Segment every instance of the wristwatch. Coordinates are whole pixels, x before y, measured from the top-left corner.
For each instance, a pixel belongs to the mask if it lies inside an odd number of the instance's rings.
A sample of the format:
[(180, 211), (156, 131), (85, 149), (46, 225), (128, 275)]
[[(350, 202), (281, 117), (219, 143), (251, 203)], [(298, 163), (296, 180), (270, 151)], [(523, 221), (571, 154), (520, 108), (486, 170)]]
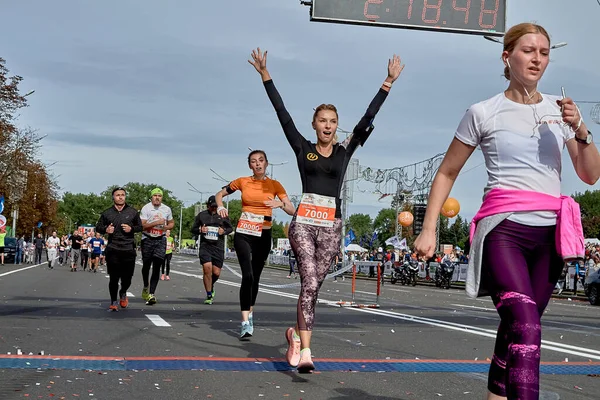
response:
[(591, 131), (588, 130), (588, 134), (586, 138), (585, 139), (581, 139), (576, 136), (575, 135), (575, 140), (580, 143), (588, 145), (589, 144), (593, 142), (593, 139)]

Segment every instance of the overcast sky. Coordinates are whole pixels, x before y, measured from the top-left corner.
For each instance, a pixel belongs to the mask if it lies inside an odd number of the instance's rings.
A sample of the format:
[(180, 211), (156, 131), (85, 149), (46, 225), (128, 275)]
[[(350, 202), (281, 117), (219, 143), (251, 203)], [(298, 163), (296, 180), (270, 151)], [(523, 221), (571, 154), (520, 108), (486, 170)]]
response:
[[(502, 74), (501, 45), (484, 40), (481, 36), (309, 22), (309, 9), (295, 0), (229, 1), (170, 1), (146, 0), (94, 1), (6, 1), (2, 3), (2, 23), (0, 27), (0, 53), (12, 73), (23, 76), (22, 93), (35, 90), (20, 118), (20, 124), (32, 126), (45, 136), (41, 157), (56, 173), (62, 192), (102, 192), (107, 186), (135, 181), (164, 185), (189, 204), (201, 196), (190, 191), (187, 180), (204, 193), (203, 200), (221, 188), (210, 167), (228, 180), (250, 174), (246, 159), (249, 148), (266, 150), (271, 163), (288, 163), (274, 167), (274, 175), (291, 195), (300, 193), (301, 187), (295, 160), (256, 72), (246, 61), (253, 47), (269, 49), (268, 68), (299, 130), (309, 139), (316, 139), (310, 124), (314, 107), (323, 102), (338, 106), (341, 129), (352, 130), (387, 74), (387, 60), (396, 52), (407, 66), (377, 116), (372, 137), (355, 155), (363, 168), (388, 169), (422, 161), (446, 150), (468, 105), (496, 95), (507, 86)], [(560, 94), (561, 85), (576, 100), (600, 100), (600, 7), (595, 0), (508, 0), (507, 26), (534, 21), (548, 28), (554, 43), (566, 41), (569, 45), (551, 52), (552, 61), (539, 87), (542, 92)], [(464, 168), (451, 194), (461, 202), (463, 216), (470, 219), (480, 204), (486, 178), (481, 152), (476, 151)], [(349, 212), (375, 214), (390, 201), (379, 201), (373, 184), (358, 180)], [(577, 179), (565, 148), (563, 162), (563, 193), (569, 194), (591, 188)], [(589, 117), (593, 104), (579, 105), (591, 130), (600, 130)]]

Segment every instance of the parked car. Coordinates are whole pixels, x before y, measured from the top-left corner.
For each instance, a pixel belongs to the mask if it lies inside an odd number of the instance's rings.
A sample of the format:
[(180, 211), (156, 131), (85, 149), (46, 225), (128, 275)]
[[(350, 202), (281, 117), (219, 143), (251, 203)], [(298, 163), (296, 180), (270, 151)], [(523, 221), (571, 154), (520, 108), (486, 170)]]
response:
[(4, 254), (4, 263), (7, 264), (11, 263), (11, 264), (15, 262), (16, 253), (17, 245), (17, 239), (13, 237), (6, 237), (5, 239)]
[(589, 300), (591, 305), (600, 305), (600, 268), (594, 272), (590, 273), (586, 279), (584, 286), (585, 293)]

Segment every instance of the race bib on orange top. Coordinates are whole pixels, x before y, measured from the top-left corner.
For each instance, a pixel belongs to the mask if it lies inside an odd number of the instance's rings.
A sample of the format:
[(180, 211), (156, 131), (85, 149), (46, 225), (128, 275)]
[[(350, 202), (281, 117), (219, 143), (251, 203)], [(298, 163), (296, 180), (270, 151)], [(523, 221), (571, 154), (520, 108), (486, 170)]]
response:
[(236, 233), (242, 233), (254, 236), (260, 237), (262, 234), (264, 220), (264, 216), (255, 214), (248, 212), (242, 212), (236, 229)]
[(308, 193), (303, 194), (303, 195), (298, 208), (296, 218), (296, 222), (315, 226), (333, 227), (334, 223), (336, 207), (335, 198), (333, 197), (319, 195)]
[(207, 231), (208, 230), (204, 235), (207, 240), (211, 240), (215, 241), (218, 240), (219, 236), (218, 231), (219, 231), (219, 227), (214, 227), (211, 226), (207, 227)]

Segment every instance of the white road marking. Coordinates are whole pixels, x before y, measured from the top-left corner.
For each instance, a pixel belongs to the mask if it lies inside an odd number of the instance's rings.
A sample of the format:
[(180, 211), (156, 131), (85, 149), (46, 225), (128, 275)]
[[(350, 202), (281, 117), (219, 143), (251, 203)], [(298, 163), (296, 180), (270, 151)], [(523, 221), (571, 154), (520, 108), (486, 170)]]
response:
[[(599, 330), (599, 327), (583, 325), (570, 323), (566, 323), (557, 321), (550, 320), (551, 317), (545, 317), (543, 320), (543, 324), (547, 325), (548, 324), (563, 325), (571, 327), (577, 327), (587, 329), (592, 329)], [(457, 304), (450, 304), (453, 306), (469, 308), (488, 311), (495, 312), (497, 310), (489, 308)], [(569, 331), (575, 332), (574, 330), (566, 329)]]
[[(368, 313), (386, 317), (429, 325), (495, 339), (497, 331), (474, 326), (418, 316), (379, 309), (345, 307), (343, 308), (351, 311)], [(574, 346), (546, 340), (542, 340), (542, 348), (556, 352), (574, 355), (590, 359), (600, 360), (600, 351), (579, 346)], [(268, 289), (260, 288), (261, 292), (287, 298), (297, 299), (299, 295)], [(172, 271), (172, 273), (178, 274), (190, 277), (201, 278), (201, 275), (187, 273), (178, 271)], [(332, 306), (339, 307), (335, 301), (319, 299), (318, 302)], [(220, 279), (219, 282), (223, 284), (236, 287), (241, 284)]]
[(47, 261), (43, 263), (34, 265), (26, 267), (11, 271), (0, 274), (0, 277), (23, 271), (40, 266), (45, 265), (47, 265)]
[(411, 291), (410, 290), (406, 290), (391, 288), (387, 288), (383, 289), (382, 287), (381, 291), (383, 292), (384, 290), (387, 291), (392, 291), (406, 293), (411, 293)]
[(128, 292), (126, 293), (127, 297), (136, 297), (130, 292)]
[(146, 316), (154, 325), (162, 327), (169, 327), (172, 326), (168, 323), (158, 315), (152, 314), (146, 314)]
[(491, 311), (496, 312), (496, 310), (491, 308), (474, 306), (458, 304), (450, 304), (450, 305), (458, 307), (463, 307), (467, 308), (478, 309), (487, 311)]
[(370, 292), (355, 290), (356, 293), (360, 293), (369, 295), (373, 295), (376, 296), (376, 292)]

